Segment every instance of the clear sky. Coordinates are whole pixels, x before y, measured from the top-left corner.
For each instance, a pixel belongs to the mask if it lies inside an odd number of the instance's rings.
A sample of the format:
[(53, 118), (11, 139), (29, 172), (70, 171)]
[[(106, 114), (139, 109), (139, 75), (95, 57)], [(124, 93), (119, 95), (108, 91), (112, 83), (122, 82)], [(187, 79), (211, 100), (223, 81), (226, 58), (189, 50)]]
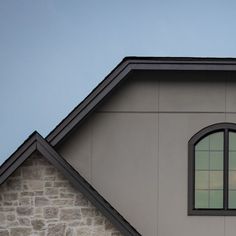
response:
[(236, 0), (230, 0), (144, 0), (62, 0), (0, 0), (0, 163), (7, 159), (24, 140), (35, 130), (45, 136), (119, 63), (126, 56), (190, 56), (213, 57), (236, 57)]

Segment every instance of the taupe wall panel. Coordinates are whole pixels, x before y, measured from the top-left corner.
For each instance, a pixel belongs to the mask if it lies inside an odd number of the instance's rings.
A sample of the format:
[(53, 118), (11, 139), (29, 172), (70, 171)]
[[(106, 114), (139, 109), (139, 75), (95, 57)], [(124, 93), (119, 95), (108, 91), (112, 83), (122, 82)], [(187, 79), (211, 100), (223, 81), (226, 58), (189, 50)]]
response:
[(105, 114), (97, 113), (94, 119), (93, 134), (92, 176), (92, 183), (98, 190), (114, 207), (118, 209), (121, 214), (143, 235), (156, 236), (157, 218), (157, 142), (157, 114)]
[(188, 236), (197, 236), (201, 235), (216, 236), (220, 236), (224, 235), (224, 217), (187, 216), (187, 185), (188, 169), (187, 144), (192, 135), (201, 129), (213, 123), (221, 122), (225, 119), (224, 114), (160, 114), (159, 117), (159, 184), (159, 202), (158, 217), (159, 221), (158, 226), (158, 236), (165, 236), (175, 235)]
[(161, 80), (160, 85), (160, 98), (159, 111), (170, 112), (186, 112), (184, 111), (193, 112), (225, 112), (225, 81), (213, 81), (206, 78), (182, 78), (180, 74), (178, 77), (174, 77), (173, 79)]
[(233, 81), (233, 79), (229, 77), (227, 81), (226, 92), (227, 90), (226, 103), (226, 112), (236, 112), (236, 85), (235, 78)]
[(87, 179), (89, 182), (91, 175), (90, 171), (91, 161), (91, 143), (92, 121), (93, 120), (89, 119), (81, 126), (65, 141), (63, 143), (59, 148), (58, 151), (75, 169), (81, 173), (83, 177)]
[(212, 236), (230, 236), (235, 235), (235, 223), (236, 217), (225, 217), (187, 216), (187, 144), (190, 137), (201, 129), (214, 123), (227, 121), (236, 123), (236, 114), (225, 114), (225, 110), (232, 112), (236, 110), (236, 83), (227, 81), (227, 87), (224, 79), (210, 82), (207, 78), (195, 79), (178, 78), (168, 79), (160, 76), (161, 82), (150, 78), (131, 78), (118, 88), (99, 109), (92, 114), (91, 118), (80, 127), (61, 146), (59, 151), (67, 161), (84, 175), (105, 198), (133, 225), (145, 236), (170, 236), (174, 235), (189, 236), (207, 235)]
[(132, 112), (136, 111), (143, 112), (157, 111), (157, 99), (156, 101), (157, 96), (158, 80), (155, 78), (136, 78), (131, 77), (126, 81), (106, 100), (102, 106), (97, 109), (100, 111), (121, 111)]

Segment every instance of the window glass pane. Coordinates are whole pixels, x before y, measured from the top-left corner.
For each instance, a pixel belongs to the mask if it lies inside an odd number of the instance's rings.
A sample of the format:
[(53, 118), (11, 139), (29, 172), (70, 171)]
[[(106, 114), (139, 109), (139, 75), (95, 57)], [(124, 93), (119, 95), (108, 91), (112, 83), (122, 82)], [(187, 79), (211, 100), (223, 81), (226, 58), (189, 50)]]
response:
[(223, 152), (223, 132), (216, 132), (218, 133), (214, 133), (210, 135), (209, 134), (210, 141), (209, 139), (210, 146), (210, 150), (222, 150)]
[(198, 190), (196, 191), (195, 192), (195, 208), (208, 208), (209, 206), (208, 207), (209, 199), (209, 191), (205, 190)]
[(223, 171), (210, 171), (210, 189), (223, 189)]
[(236, 152), (229, 152), (229, 169), (232, 170), (236, 170)]
[(209, 150), (209, 136), (208, 136), (204, 138), (199, 142), (197, 144), (195, 147), (195, 150)]
[(229, 132), (229, 150), (232, 150), (236, 151), (236, 133), (234, 132)]
[(198, 170), (208, 170), (209, 168), (209, 152), (207, 151), (196, 151), (195, 156), (195, 168)]
[(223, 161), (224, 163), (223, 156), (223, 151), (211, 151), (210, 154), (210, 170), (223, 170)]
[(229, 132), (229, 185), (228, 200), (228, 204), (229, 208), (234, 209), (236, 209), (236, 133), (234, 132)]
[(235, 189), (236, 191), (236, 171), (229, 171), (229, 189)]
[(207, 171), (196, 171), (195, 180), (195, 188), (198, 189), (209, 189), (209, 172)]
[(223, 190), (211, 190), (210, 193), (210, 201), (209, 199), (210, 208), (223, 208)]
[(228, 202), (229, 208), (234, 209), (236, 208), (236, 191), (229, 191), (229, 204)]
[(223, 168), (224, 160), (223, 156), (224, 136), (224, 132), (217, 132), (207, 136), (200, 141), (195, 145), (195, 208), (223, 208)]

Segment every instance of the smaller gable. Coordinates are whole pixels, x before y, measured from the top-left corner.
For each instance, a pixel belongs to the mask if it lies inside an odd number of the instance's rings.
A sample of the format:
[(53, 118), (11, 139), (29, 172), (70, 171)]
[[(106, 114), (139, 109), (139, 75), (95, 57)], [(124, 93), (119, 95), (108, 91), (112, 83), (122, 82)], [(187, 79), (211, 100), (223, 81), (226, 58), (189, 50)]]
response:
[(31, 135), (13, 155), (0, 167), (0, 205), (1, 209), (0, 214), (0, 234), (13, 235), (17, 232), (21, 232), (21, 235), (41, 235), (40, 232), (47, 232), (47, 236), (56, 235), (74, 234), (79, 235), (104, 235), (109, 236), (116, 235), (140, 235), (95, 189), (76, 171), (36, 132)]

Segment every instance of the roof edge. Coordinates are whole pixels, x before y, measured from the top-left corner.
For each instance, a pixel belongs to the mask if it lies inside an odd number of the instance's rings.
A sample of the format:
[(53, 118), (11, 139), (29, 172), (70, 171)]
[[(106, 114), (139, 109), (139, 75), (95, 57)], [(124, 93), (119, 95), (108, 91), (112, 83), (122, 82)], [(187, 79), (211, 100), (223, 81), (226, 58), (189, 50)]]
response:
[(47, 136), (46, 139), (52, 146), (57, 146), (81, 123), (96, 107), (121, 81), (125, 79), (130, 72), (135, 71), (175, 71), (179, 70), (190, 71), (236, 71), (236, 58), (192, 57), (138, 57), (130, 56), (124, 58), (105, 78), (105, 79), (98, 84), (85, 99), (68, 114)]
[(31, 134), (15, 152), (6, 160), (0, 168), (0, 184), (7, 180), (10, 175), (28, 158), (30, 157), (33, 152), (38, 151), (56, 168), (70, 181), (72, 185), (82, 193), (104, 216), (108, 218), (113, 225), (125, 236), (140, 236), (141, 234), (116, 210), (111, 206), (109, 202), (104, 199), (73, 167), (62, 157), (55, 150), (39, 133), (35, 131)]

